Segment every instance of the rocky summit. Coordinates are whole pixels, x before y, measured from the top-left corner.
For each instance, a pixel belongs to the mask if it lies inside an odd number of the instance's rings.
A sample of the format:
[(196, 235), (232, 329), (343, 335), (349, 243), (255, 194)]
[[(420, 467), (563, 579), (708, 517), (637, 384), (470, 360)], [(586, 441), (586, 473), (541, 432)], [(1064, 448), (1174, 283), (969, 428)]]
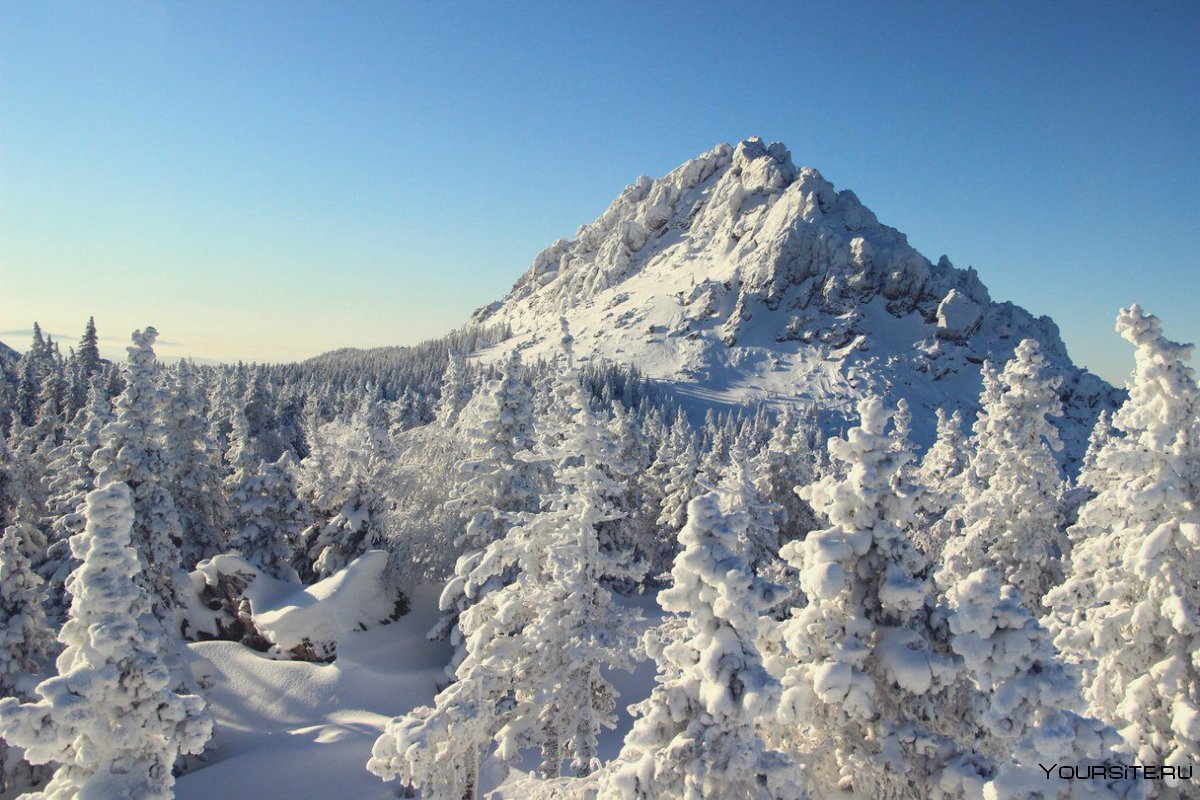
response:
[(635, 364), (648, 376), (671, 385), (686, 405), (793, 404), (815, 408), (833, 429), (852, 416), (857, 399), (871, 392), (906, 399), (914, 410), (914, 437), (925, 443), (933, 437), (933, 408), (962, 408), (969, 415), (976, 410), (985, 360), (1002, 367), (1022, 339), (1036, 339), (1062, 379), (1060, 390), (1067, 416), (1060, 420), (1068, 463), (1080, 459), (1097, 413), (1119, 401), (1119, 391), (1071, 361), (1054, 322), (1011, 303), (994, 301), (974, 268), (958, 269), (943, 255), (935, 263), (914, 249), (902, 232), (881, 223), (851, 190), (838, 190), (815, 169), (795, 166), (787, 146), (752, 138), (735, 145), (722, 144), (657, 179), (642, 177), (625, 189), (599, 218), (541, 252), (504, 298), (475, 312), (473, 323), (511, 325), (514, 336), (495, 350), (522, 349), (531, 357), (549, 356), (559, 344), (561, 317), (569, 322), (579, 356)]

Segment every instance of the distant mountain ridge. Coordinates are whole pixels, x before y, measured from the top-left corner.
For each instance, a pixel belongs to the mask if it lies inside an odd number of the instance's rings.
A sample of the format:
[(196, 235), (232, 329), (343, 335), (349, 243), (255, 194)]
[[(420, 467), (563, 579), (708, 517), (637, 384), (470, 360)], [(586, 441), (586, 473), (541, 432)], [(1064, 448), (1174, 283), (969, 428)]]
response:
[(957, 269), (944, 255), (935, 264), (911, 247), (903, 233), (885, 225), (848, 190), (837, 190), (814, 169), (795, 166), (785, 145), (752, 138), (733, 146), (721, 144), (657, 180), (643, 177), (627, 187), (597, 220), (541, 252), (504, 298), (475, 312), (472, 323), (511, 326), (513, 337), (492, 350), (520, 347), (534, 357), (550, 354), (558, 346), (560, 315), (570, 321), (577, 354), (635, 364), (649, 376), (673, 384), (681, 398), (711, 403), (795, 403), (815, 406), (832, 421), (851, 416), (856, 399), (868, 391), (906, 397), (913, 408), (916, 438), (930, 441), (935, 407), (960, 407), (972, 414), (980, 389), (980, 366), (986, 358), (1002, 366), (1022, 338), (1035, 338), (1063, 378), (1062, 395), (1068, 414), (1061, 424), (1070, 461), (1081, 458), (1095, 415), (1119, 402), (1120, 393), (1100, 378), (1072, 364), (1055, 323), (1008, 302), (994, 302), (974, 269)]

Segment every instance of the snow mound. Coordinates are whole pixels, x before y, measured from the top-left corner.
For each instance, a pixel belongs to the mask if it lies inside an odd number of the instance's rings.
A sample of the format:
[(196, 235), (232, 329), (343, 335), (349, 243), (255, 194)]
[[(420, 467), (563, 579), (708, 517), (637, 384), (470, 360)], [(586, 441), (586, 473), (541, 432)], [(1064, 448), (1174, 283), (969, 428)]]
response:
[(260, 631), (283, 650), (290, 650), (303, 644), (304, 640), (338, 642), (348, 633), (394, 618), (398, 601), (387, 591), (383, 575), (388, 559), (387, 552), (376, 550), (367, 552), (333, 575), (286, 597), (272, 608), (255, 608), (254, 619)]
[(346, 634), (397, 618), (404, 602), (387, 590), (384, 575), (388, 561), (388, 553), (373, 549), (329, 577), (309, 586), (270, 577), (255, 565), (237, 555), (225, 554), (201, 562), (191, 576), (194, 590), (189, 602), (188, 623), (194, 638), (239, 640), (279, 656), (290, 655), (308, 660), (332, 660)]

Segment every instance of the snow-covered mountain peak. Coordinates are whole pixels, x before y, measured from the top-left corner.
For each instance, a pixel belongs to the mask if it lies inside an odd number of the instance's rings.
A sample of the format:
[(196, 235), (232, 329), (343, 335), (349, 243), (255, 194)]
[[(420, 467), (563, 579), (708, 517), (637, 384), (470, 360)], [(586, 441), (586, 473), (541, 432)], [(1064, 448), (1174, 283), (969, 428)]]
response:
[[(811, 279), (827, 310), (845, 311), (853, 300), (848, 295), (882, 290), (891, 301), (907, 297), (911, 308), (931, 278), (982, 304), (989, 301), (986, 291), (971, 272), (959, 276), (945, 260), (934, 266), (909, 246), (903, 234), (884, 225), (848, 190), (839, 191), (813, 167), (796, 168), (786, 146), (754, 137), (732, 146), (723, 143), (656, 180), (643, 176), (627, 187), (597, 220), (580, 228), (574, 241), (560, 240), (541, 253), (504, 302), (528, 300), (541, 311), (564, 310), (622, 282), (657, 262), (708, 259), (721, 262), (711, 264), (710, 277), (728, 279), (735, 270), (742, 282), (771, 302), (789, 287)], [(477, 316), (490, 317), (497, 307), (488, 307)], [(721, 269), (736, 264), (740, 270)]]
[[(674, 383), (681, 392), (715, 401), (807, 402), (826, 410), (850, 409), (866, 390), (906, 395), (913, 406), (972, 406), (978, 394), (980, 365), (985, 360), (1006, 361), (1021, 338), (1035, 338), (1064, 374), (1066, 393), (1080, 394), (1079, 406), (1067, 404), (1080, 426), (1089, 427), (1097, 407), (1112, 403), (1112, 387), (1072, 365), (1054, 323), (1009, 303), (994, 303), (974, 269), (956, 269), (945, 255), (934, 263), (915, 250), (902, 232), (881, 223), (851, 190), (838, 190), (815, 169), (795, 166), (787, 146), (753, 137), (735, 145), (721, 144), (656, 179), (641, 177), (622, 192), (599, 218), (541, 252), (505, 298), (476, 312), (474, 322), (511, 324), (517, 346), (542, 356), (557, 346), (560, 315), (570, 320), (579, 356), (595, 355), (637, 365), (651, 376)], [(927, 427), (917, 420), (917, 435), (932, 433), (932, 412)]]

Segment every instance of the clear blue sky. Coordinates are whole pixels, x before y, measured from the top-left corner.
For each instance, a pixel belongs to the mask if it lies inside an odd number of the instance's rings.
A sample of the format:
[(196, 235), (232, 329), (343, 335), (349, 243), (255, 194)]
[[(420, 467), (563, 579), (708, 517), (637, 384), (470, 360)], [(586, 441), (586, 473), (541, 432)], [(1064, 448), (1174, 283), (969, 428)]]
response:
[(1199, 3), (557, 3), (167, 3), (141, 2), (0, 3), (0, 338), (19, 346), (32, 319), (75, 340), (90, 313), (114, 346), (133, 328), (155, 323), (172, 352), (219, 359), (289, 360), (340, 346), (411, 343), (455, 328), (475, 308), (502, 295), (540, 249), (598, 215), (618, 192), (641, 173), (657, 176), (718, 143), (757, 135), (789, 144), (795, 159), (849, 189), (928, 256), (976, 266), (994, 296), (1055, 317), (1075, 358), (1109, 379), (1120, 379), (1132, 360), (1111, 327), (1117, 307), (1136, 300), (1161, 316), (1175, 339), (1200, 340), (1200, 7)]

